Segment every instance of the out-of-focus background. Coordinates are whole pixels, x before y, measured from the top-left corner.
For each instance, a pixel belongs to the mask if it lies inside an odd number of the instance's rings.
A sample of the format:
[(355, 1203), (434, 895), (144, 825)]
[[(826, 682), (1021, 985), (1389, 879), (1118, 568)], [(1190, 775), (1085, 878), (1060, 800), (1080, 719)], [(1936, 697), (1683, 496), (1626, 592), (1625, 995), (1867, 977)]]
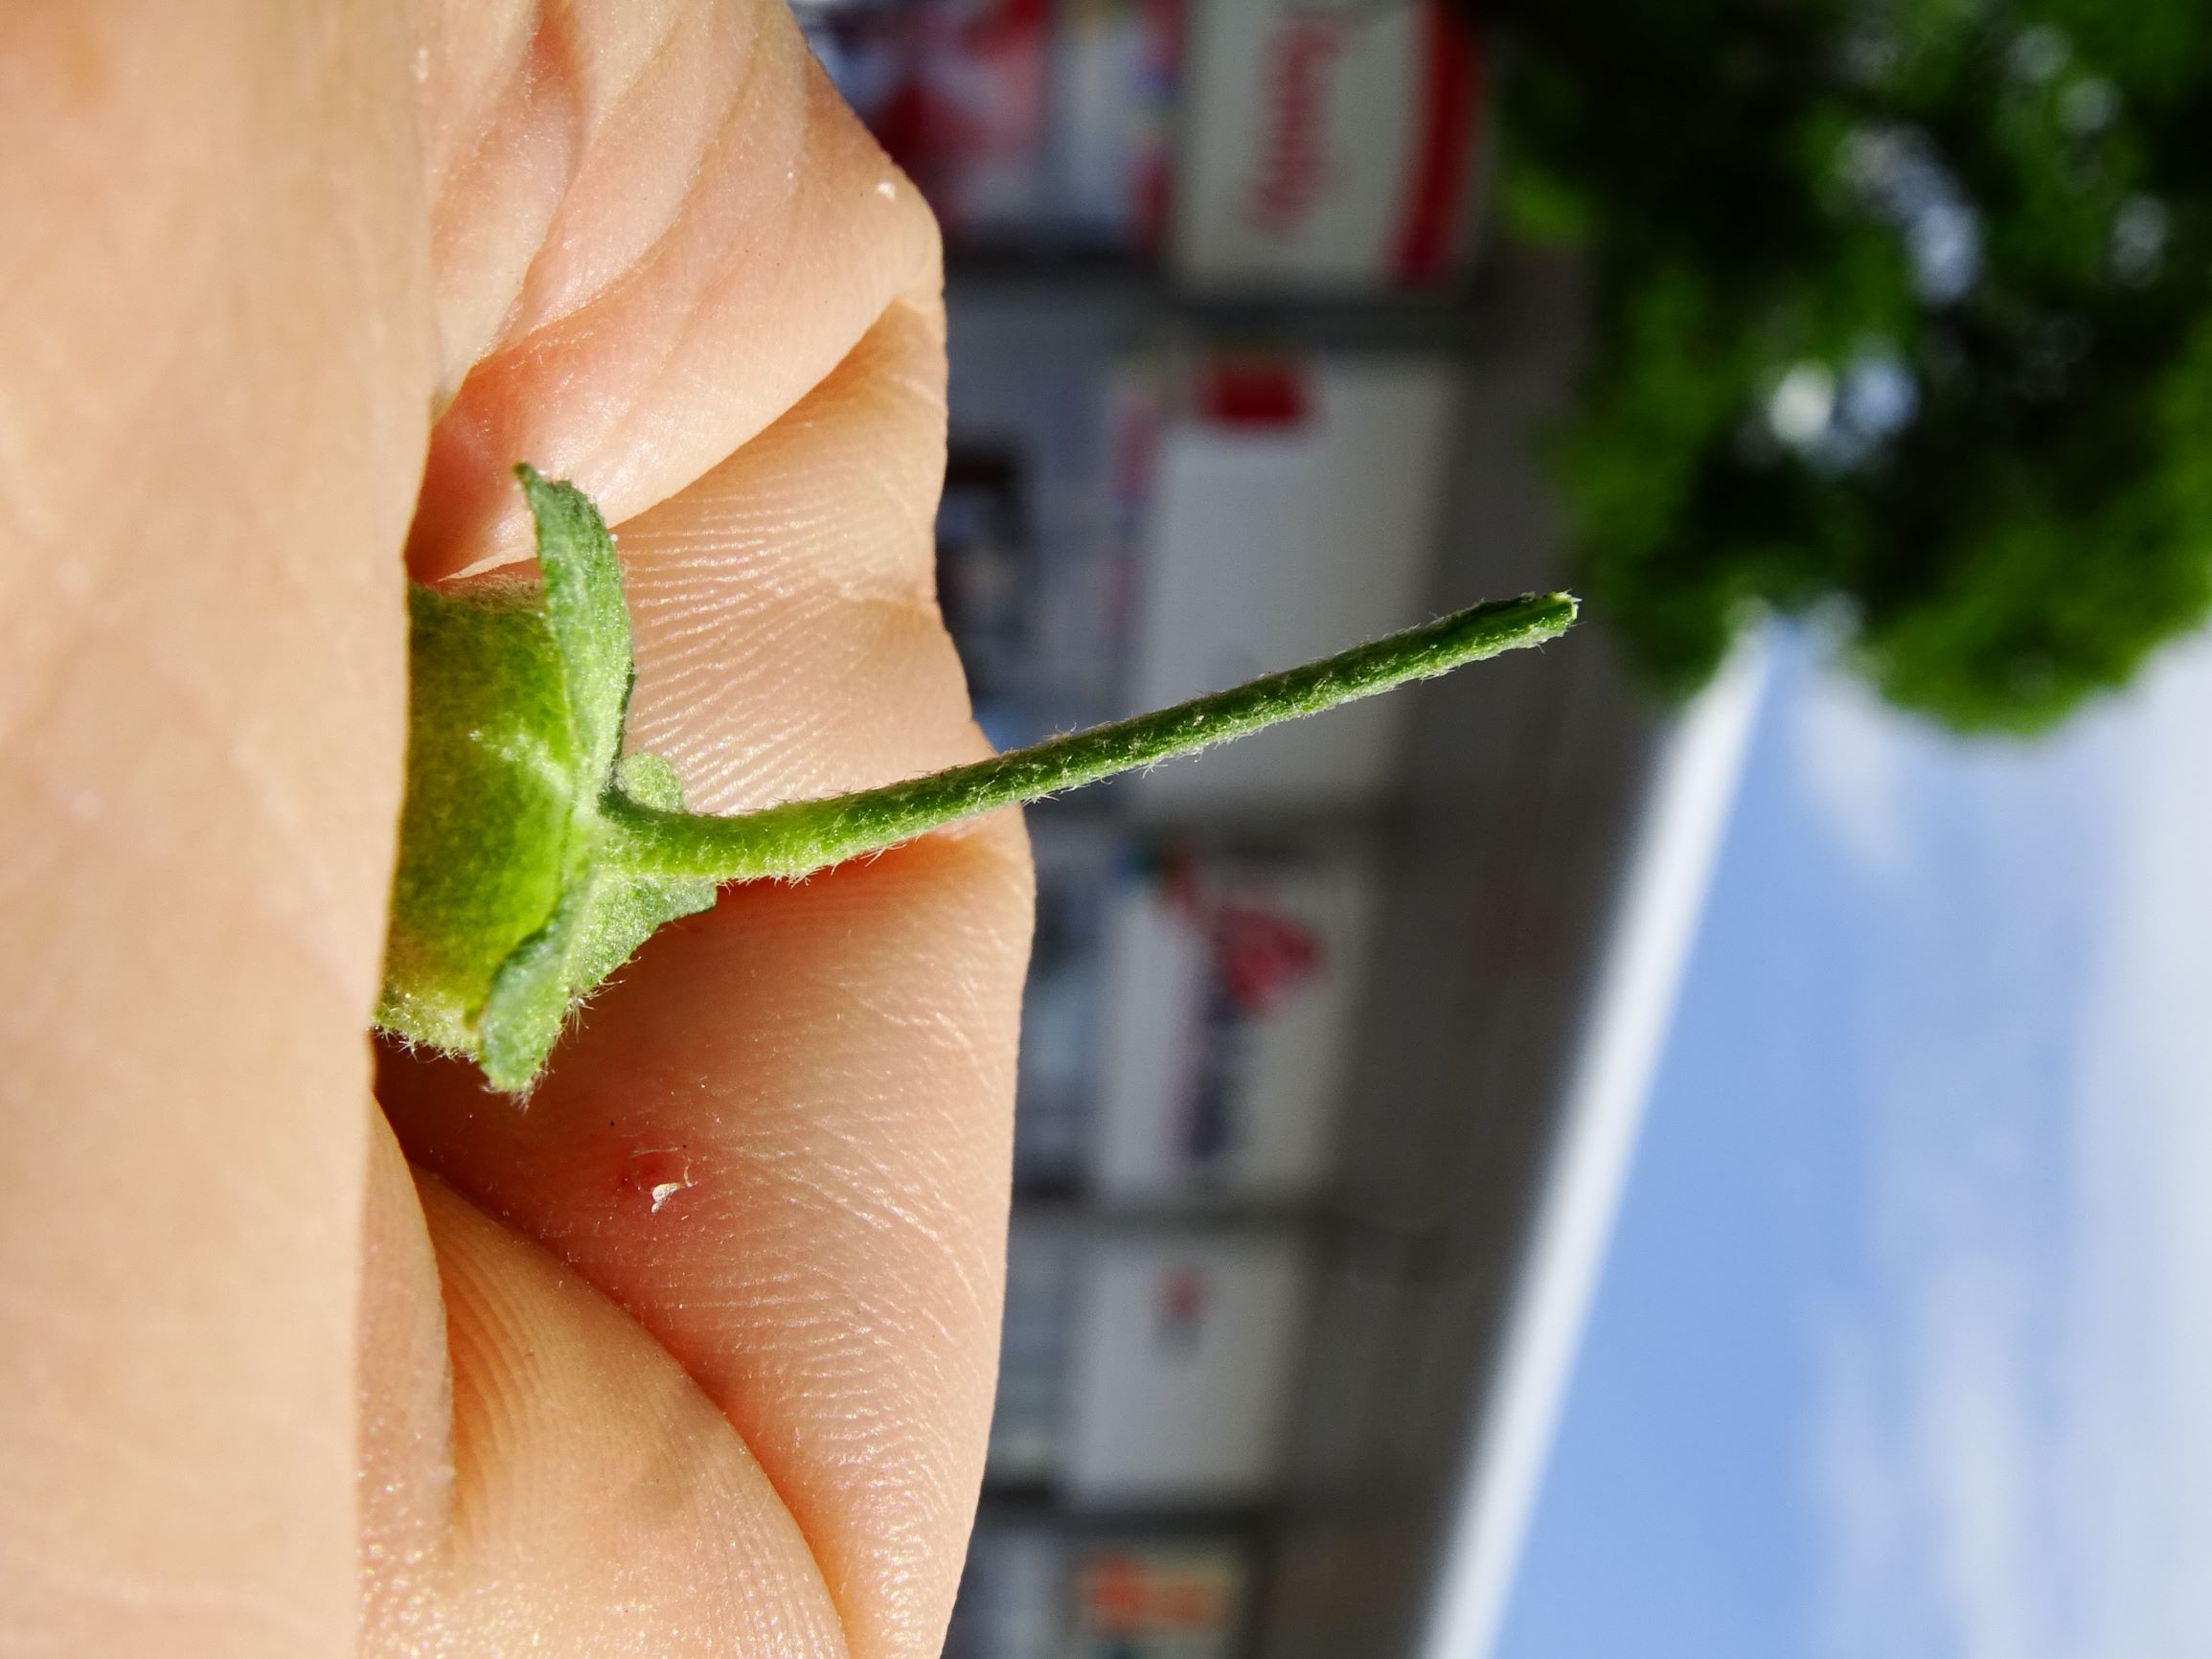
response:
[(1040, 921), (1025, 1014), (1004, 1357), (985, 1497), (947, 1650), (958, 1659), (1546, 1659), (1553, 1655), (2161, 1655), (2212, 1650), (2212, 650), (2193, 639), (2212, 599), (2212, 0), (817, 0), (799, 11), (829, 72), (934, 204), (948, 235), (952, 408), (940, 587), (986, 729), (1002, 745), (1173, 699), (1490, 596), (1571, 584), (1590, 619), (1568, 642), (1035, 810)]

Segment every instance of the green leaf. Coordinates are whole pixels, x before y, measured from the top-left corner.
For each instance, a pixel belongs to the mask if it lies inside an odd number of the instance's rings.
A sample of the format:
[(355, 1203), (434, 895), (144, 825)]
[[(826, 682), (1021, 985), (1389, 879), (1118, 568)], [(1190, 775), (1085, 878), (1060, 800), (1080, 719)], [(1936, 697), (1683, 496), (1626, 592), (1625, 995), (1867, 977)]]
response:
[(617, 556), (611, 534), (592, 502), (569, 483), (547, 481), (527, 464), (515, 469), (535, 519), (537, 557), (542, 575), (545, 615), (565, 672), (569, 716), (576, 737), (581, 784), (596, 790), (605, 785), (618, 754), (633, 679), (632, 641)]
[(574, 1011), (651, 936), (670, 920), (711, 908), (716, 894), (713, 881), (628, 875), (601, 862), (572, 883), (548, 924), (511, 954), (498, 970), (478, 1023), (478, 1057), (488, 1082), (506, 1093), (525, 1094), (547, 1059)]
[(547, 924), (511, 953), (496, 971), (490, 994), (478, 1017), (475, 1052), (488, 1081), (505, 1093), (525, 1093), (560, 1035), (575, 1001), (576, 966), (590, 924), (592, 883), (588, 876), (566, 891)]

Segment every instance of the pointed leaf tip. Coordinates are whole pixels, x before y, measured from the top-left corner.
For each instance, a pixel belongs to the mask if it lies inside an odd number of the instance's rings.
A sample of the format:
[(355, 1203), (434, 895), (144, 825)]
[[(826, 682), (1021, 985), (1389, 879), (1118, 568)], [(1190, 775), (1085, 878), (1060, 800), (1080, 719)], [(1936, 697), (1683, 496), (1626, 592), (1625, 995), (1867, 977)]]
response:
[(578, 784), (595, 794), (606, 783), (620, 750), (632, 677), (632, 643), (619, 563), (611, 534), (594, 504), (579, 489), (565, 481), (549, 481), (526, 462), (514, 469), (536, 523), (536, 551), (544, 585), (546, 619), (563, 667), (569, 711), (584, 773)]

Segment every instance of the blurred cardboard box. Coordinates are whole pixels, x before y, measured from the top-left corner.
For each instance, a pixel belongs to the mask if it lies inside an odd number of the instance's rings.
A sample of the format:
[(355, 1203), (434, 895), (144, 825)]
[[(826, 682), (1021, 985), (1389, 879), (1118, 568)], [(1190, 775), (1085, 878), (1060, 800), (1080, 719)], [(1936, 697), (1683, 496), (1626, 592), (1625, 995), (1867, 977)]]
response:
[(1139, 1544), (1094, 1543), (1079, 1554), (1074, 1570), (1073, 1628), (1069, 1651), (1074, 1659), (1226, 1659), (1240, 1650), (1243, 1610), (1248, 1595), (1248, 1567), (1243, 1552), (1226, 1544), (1152, 1542)]
[(1056, 11), (1053, 112), (1054, 230), (1060, 242), (1083, 250), (1150, 255), (1164, 238), (1171, 187), (1172, 127), (1178, 88), (1183, 20), (1181, 0), (1061, 0)]
[(1439, 0), (1194, 0), (1188, 24), (1186, 77), (1174, 196), (1173, 252), (1177, 273), (1193, 286), (1247, 289), (1388, 290), (1436, 284), (1463, 271), (1471, 256), (1477, 214), (1486, 82), (1484, 52), (1459, 8)]
[(1063, 1480), (1071, 1498), (1087, 1505), (1231, 1502), (1265, 1494), (1277, 1476), (1308, 1297), (1309, 1267), (1299, 1243), (1288, 1235), (1169, 1235), (1098, 1239), (1083, 1260), (1070, 1379)]
[(800, 0), (795, 9), (816, 52), (839, 90), (930, 201), (954, 250), (998, 255), (1150, 255), (1162, 239), (1169, 187), (1171, 125), (1177, 86), (1182, 20), (1179, 0)]
[(1050, 1523), (985, 1521), (974, 1534), (945, 1649), (946, 1659), (1227, 1659), (1241, 1650), (1252, 1592), (1250, 1553), (1237, 1542), (1217, 1537), (1071, 1536)]
[[(1457, 380), (1449, 365), (1416, 358), (1283, 355), (1253, 360), (1218, 359), (1198, 371), (1187, 414), (1163, 423), (1157, 441), (1151, 518), (1133, 646), (1129, 706), (1152, 709), (1308, 660), (1428, 619), (1427, 583), (1444, 507)], [(1176, 811), (1220, 807), (1347, 806), (1373, 799), (1389, 784), (1409, 704), (1403, 696), (1371, 699), (1153, 769), (1133, 782), (1141, 801)]]
[(1062, 1459), (1070, 1352), (1082, 1246), (1081, 1237), (1058, 1228), (1025, 1224), (1017, 1217), (1010, 1233), (999, 1370), (987, 1457), (989, 1478), (1000, 1486), (1052, 1483), (1057, 1479)]
[(1106, 1200), (1292, 1199), (1311, 1193), (1326, 1182), (1364, 974), (1377, 889), (1370, 870), (1344, 857), (1257, 862), (1183, 857), (1123, 883), (1106, 922), (1106, 1003), (1091, 1168), (1093, 1189)]

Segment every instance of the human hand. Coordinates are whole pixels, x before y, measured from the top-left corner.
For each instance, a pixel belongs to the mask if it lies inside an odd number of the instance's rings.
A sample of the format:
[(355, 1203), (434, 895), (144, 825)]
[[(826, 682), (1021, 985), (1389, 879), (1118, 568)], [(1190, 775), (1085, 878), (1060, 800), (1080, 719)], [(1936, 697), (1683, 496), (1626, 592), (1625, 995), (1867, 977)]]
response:
[(658, 938), (590, 1010), (526, 1109), (479, 1090), (467, 1068), (387, 1051), (371, 1086), (368, 1045), (402, 773), (405, 626), (399, 549), (422, 580), (522, 556), (526, 528), (506, 469), (523, 458), (584, 487), (620, 526), (640, 658), (632, 739), (674, 761), (702, 811), (881, 782), (983, 753), (929, 589), (944, 418), (937, 240), (924, 208), (829, 93), (779, 3), (420, 4), (413, 8), (22, 6), (0, 23), (0, 1653), (928, 1654), (940, 1639), (974, 1501), (993, 1374), (1015, 1017), (1031, 896), (1020, 826), (1004, 815), (790, 887), (746, 887)]

